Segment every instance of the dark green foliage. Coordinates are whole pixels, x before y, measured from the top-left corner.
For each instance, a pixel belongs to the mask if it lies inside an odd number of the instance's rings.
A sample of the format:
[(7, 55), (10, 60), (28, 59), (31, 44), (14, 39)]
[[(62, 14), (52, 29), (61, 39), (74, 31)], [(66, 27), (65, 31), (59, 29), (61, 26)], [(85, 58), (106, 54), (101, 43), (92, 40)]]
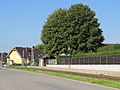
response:
[(103, 42), (104, 38), (102, 35), (102, 31), (99, 27), (98, 19), (96, 18), (95, 17), (95, 12), (91, 10), (88, 6), (80, 4), (74, 4), (76, 5), (72, 5), (70, 8), (66, 9), (61, 9), (61, 8), (57, 10), (48, 17), (47, 20), (44, 25), (42, 31), (41, 39), (45, 46), (44, 48), (46, 53), (50, 55), (58, 55), (62, 53), (68, 54), (68, 48), (70, 48), (70, 50), (71, 54), (75, 54), (78, 52), (87, 52), (91, 51), (95, 52), (98, 47), (100, 47), (102, 42)]
[(16, 63), (12, 64), (12, 66), (22, 66), (22, 64), (14, 64)]
[(41, 49), (40, 50), (44, 51), (44, 44), (39, 44), (35, 45), (36, 50), (37, 49)]
[(74, 56), (98, 56), (105, 55), (116, 54), (120, 54), (120, 44), (116, 44), (112, 46), (105, 46), (98, 48), (96, 52), (94, 53), (95, 52), (82, 53), (84, 52), (78, 53)]
[(107, 51), (117, 51), (115, 50), (120, 51), (120, 44), (114, 44), (116, 45), (108, 46), (104, 46), (98, 49), (97, 52), (101, 52), (105, 51), (109, 52)]
[(39, 66), (39, 59), (35, 59), (35, 66)]
[(7, 64), (7, 60), (3, 60), (3, 64), (7, 65), (5, 64)]

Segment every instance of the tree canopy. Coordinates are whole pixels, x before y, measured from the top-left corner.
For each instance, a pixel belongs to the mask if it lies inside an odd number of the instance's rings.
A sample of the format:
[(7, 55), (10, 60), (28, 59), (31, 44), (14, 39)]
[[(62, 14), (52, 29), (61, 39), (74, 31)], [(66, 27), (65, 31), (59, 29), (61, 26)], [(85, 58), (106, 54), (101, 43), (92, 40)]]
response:
[(103, 35), (102, 34), (102, 30), (99, 28), (100, 24), (99, 22), (98, 24), (98, 20), (95, 16), (95, 12), (90, 9), (87, 5), (79, 4), (74, 4), (76, 5), (72, 5), (70, 8), (66, 9), (61, 9), (61, 8), (53, 12), (47, 19), (47, 20), (44, 25), (42, 30), (41, 39), (45, 46), (44, 47), (45, 50), (47, 54), (52, 55), (58, 55), (62, 53), (68, 54), (69, 52), (68, 48), (70, 48), (70, 52), (73, 54), (75, 54), (77, 52), (87, 52), (91, 51), (95, 52), (97, 49), (97, 48), (101, 46), (104, 39)]
[(40, 50), (44, 51), (44, 44), (39, 44), (35, 45), (36, 50), (37, 49), (41, 49)]

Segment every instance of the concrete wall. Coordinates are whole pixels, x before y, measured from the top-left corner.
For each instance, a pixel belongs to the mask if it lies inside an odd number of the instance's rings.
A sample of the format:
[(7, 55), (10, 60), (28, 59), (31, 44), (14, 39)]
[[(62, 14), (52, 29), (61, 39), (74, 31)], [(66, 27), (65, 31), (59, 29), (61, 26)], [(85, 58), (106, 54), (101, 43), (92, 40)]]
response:
[(44, 60), (43, 59), (39, 59), (39, 66), (44, 66)]
[(64, 68), (69, 68), (69, 66), (67, 65), (45, 65), (48, 67), (53, 67)]
[(69, 65), (71, 66), (67, 65), (47, 65), (47, 67), (52, 67), (65, 68), (69, 68), (70, 67), (72, 69), (84, 69), (93, 70), (97, 70), (110, 71), (115, 71), (120, 72), (120, 65)]

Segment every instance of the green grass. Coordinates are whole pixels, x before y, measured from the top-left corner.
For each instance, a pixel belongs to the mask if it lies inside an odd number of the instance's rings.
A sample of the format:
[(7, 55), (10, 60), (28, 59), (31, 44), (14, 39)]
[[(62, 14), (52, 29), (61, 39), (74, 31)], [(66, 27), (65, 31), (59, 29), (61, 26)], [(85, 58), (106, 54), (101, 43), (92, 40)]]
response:
[(12, 67), (7, 67), (9, 68), (13, 68), (14, 69), (27, 71), (32, 72), (44, 74), (56, 76), (60, 77), (65, 78), (76, 80), (81, 81), (93, 83), (106, 86), (117, 88), (120, 88), (120, 81), (115, 81), (104, 79), (92, 78), (90, 77), (80, 76), (68, 74), (63, 73), (59, 72), (52, 72), (48, 71), (38, 70), (28, 68), (24, 68)]
[[(84, 56), (82, 57), (87, 56), (96, 56), (109, 55), (120, 54), (120, 50), (114, 50), (112, 51), (103, 51), (94, 53), (94, 52), (83, 53), (79, 53), (75, 55), (76, 56)], [(74, 56), (73, 56), (73, 57), (74, 57)]]
[[(104, 46), (97, 49), (97, 51), (96, 52), (87, 52), (87, 53), (80, 52), (80, 53), (79, 52), (75, 56), (102, 56), (102, 55), (120, 54), (120, 44), (116, 44), (112, 46)], [(73, 56), (74, 57), (74, 56)]]

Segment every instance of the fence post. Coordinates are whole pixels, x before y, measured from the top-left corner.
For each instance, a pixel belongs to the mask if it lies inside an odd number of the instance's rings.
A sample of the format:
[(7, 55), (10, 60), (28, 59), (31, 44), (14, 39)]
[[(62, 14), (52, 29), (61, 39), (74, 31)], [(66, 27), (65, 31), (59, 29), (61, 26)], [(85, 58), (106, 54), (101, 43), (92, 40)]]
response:
[(68, 58), (68, 66), (70, 69), (70, 63), (71, 57), (69, 53)]
[(101, 57), (100, 55), (100, 60), (99, 64), (101, 65)]
[(116, 63), (116, 59), (117, 55), (116, 54), (114, 60), (113, 61), (115, 65)]
[(76, 57), (74, 60), (74, 65), (76, 65), (77, 64)]
[(106, 64), (108, 64), (108, 55), (106, 55)]
[(95, 56), (94, 59), (92, 60), (94, 60), (93, 64), (95, 64)]
[[(79, 56), (78, 63), (79, 65), (80, 63), (81, 58)], [(76, 61), (76, 63), (77, 63), (77, 62)]]

